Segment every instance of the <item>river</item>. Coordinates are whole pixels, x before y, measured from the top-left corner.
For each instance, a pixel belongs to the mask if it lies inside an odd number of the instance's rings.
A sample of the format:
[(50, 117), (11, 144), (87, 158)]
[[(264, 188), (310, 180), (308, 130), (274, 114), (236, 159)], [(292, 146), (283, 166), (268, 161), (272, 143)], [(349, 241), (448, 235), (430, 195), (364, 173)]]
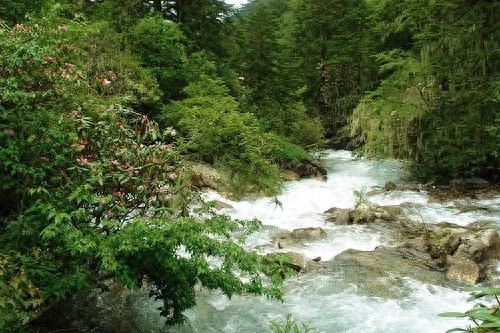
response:
[[(349, 263), (338, 264), (347, 249), (370, 251), (381, 245), (391, 246), (397, 242), (386, 229), (365, 225), (335, 225), (327, 222), (324, 212), (332, 207), (353, 208), (358, 200), (369, 200), (372, 204), (401, 206), (408, 217), (416, 221), (429, 223), (450, 222), (463, 225), (478, 221), (500, 227), (500, 195), (486, 199), (461, 197), (448, 201), (430, 202), (430, 195), (418, 185), (406, 186), (406, 175), (401, 162), (394, 160), (378, 161), (354, 158), (349, 151), (326, 151), (321, 155), (328, 174), (327, 180), (309, 179), (286, 183), (284, 190), (277, 198), (252, 197), (237, 201), (230, 200), (213, 191), (203, 192), (202, 196), (206, 201), (215, 200), (228, 204), (219, 212), (238, 219), (259, 219), (264, 227), (249, 238), (244, 247), (264, 254), (282, 251), (297, 252), (310, 259), (321, 257), (321, 269), (303, 272), (284, 281), (284, 302), (248, 295), (236, 296), (229, 300), (219, 292), (198, 288), (196, 307), (185, 311), (187, 324), (168, 328), (156, 309), (161, 304), (149, 298), (145, 292), (101, 293), (95, 289), (87, 300), (74, 300), (72, 322), (75, 327), (87, 327), (90, 321), (100, 328), (89, 332), (128, 332), (155, 333), (159, 332), (198, 333), (251, 333), (270, 332), (271, 322), (284, 323), (289, 313), (299, 322), (308, 324), (314, 332), (341, 333), (440, 333), (455, 327), (466, 327), (466, 319), (442, 318), (437, 314), (449, 311), (465, 311), (474, 305), (466, 301), (469, 293), (461, 292), (461, 284), (445, 281), (442, 273), (433, 270), (421, 273), (420, 267), (415, 267), (404, 258), (398, 262), (385, 262), (381, 268), (368, 269)], [(280, 250), (272, 240), (275, 235), (305, 227), (320, 227), (327, 233), (324, 237), (304, 243), (303, 247)], [(379, 189), (389, 182), (398, 183), (403, 190), (383, 191)], [(495, 274), (500, 276), (500, 265)], [(403, 270), (393, 269), (406, 265)]]
[[(460, 291), (459, 286), (426, 284), (403, 276), (379, 276), (381, 288), (395, 289), (391, 294), (399, 297), (384, 297), (375, 292), (369, 292), (361, 286), (374, 281), (365, 281), (363, 276), (347, 276), (341, 272), (326, 271), (301, 274), (286, 281), (284, 289), (285, 297), (283, 303), (263, 297), (239, 296), (229, 300), (218, 292), (199, 291), (198, 306), (185, 312), (190, 322), (187, 326), (176, 329), (175, 332), (268, 332), (271, 321), (284, 322), (287, 314), (291, 313), (299, 322), (307, 323), (318, 332), (378, 332), (382, 333), (419, 332), (443, 332), (450, 328), (465, 325), (465, 321), (438, 317), (439, 313), (447, 311), (465, 311), (472, 306), (467, 300), (468, 294)], [(221, 211), (237, 219), (259, 218), (265, 227), (248, 240), (246, 246), (264, 253), (280, 251), (270, 240), (280, 229), (291, 230), (304, 227), (322, 227), (328, 235), (320, 240), (306, 243), (304, 248), (292, 249), (312, 259), (318, 257), (323, 261), (335, 260), (335, 256), (347, 249), (372, 250), (379, 245), (392, 242), (387, 236), (367, 226), (357, 225), (337, 226), (326, 223), (323, 212), (332, 207), (353, 208), (356, 201), (355, 191), (367, 192), (371, 189), (384, 186), (386, 182), (402, 182), (406, 176), (400, 161), (393, 160), (377, 161), (353, 158), (349, 151), (327, 151), (322, 158), (328, 171), (328, 181), (309, 179), (287, 183), (282, 194), (277, 197), (279, 204), (273, 199), (262, 197), (236, 201), (229, 200), (214, 192), (205, 192), (205, 199), (222, 201), (232, 206)], [(487, 220), (499, 223), (499, 198), (476, 202), (489, 208), (462, 214), (449, 203), (428, 205), (426, 191), (393, 191), (368, 197), (370, 201), (382, 205), (391, 205), (409, 203), (408, 215), (432, 223), (447, 221), (463, 225), (479, 220)]]

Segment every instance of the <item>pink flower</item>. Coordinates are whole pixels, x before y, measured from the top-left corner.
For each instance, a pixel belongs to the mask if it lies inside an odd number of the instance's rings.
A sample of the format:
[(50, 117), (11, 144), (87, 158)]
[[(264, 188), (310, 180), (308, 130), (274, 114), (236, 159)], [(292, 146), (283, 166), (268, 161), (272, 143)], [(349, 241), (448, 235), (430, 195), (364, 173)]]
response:
[(54, 61), (54, 57), (53, 57), (49, 55), (45, 55), (44, 57), (43, 55), (43, 59), (48, 62), (50, 62)]
[(170, 172), (168, 175), (169, 179), (174, 180), (176, 180), (178, 176), (176, 172)]
[(81, 157), (77, 158), (77, 163), (81, 165), (88, 164), (89, 161), (87, 160), (89, 159), (83, 156), (79, 156)]

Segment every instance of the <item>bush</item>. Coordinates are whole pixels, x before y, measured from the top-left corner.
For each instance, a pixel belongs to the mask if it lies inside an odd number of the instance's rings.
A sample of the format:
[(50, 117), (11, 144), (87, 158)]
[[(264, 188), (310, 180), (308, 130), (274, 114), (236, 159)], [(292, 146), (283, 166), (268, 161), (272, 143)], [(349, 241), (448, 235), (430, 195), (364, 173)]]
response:
[(201, 76), (200, 81), (190, 84), (185, 90), (188, 97), (181, 101), (174, 102), (166, 108), (160, 119), (163, 124), (176, 127), (187, 140), (187, 147), (190, 158), (213, 164), (231, 174), (232, 186), (237, 192), (243, 193), (252, 185), (258, 190), (270, 192), (276, 192), (279, 188), (280, 183), (278, 169), (268, 161), (267, 156), (271, 156), (274, 148), (272, 137), (265, 133), (254, 116), (248, 113), (238, 112), (238, 103), (228, 95), (227, 89), (219, 80)]
[[(248, 252), (230, 238), (231, 232), (241, 229), (250, 231), (259, 226), (256, 222), (244, 223), (221, 216), (200, 221), (188, 216), (189, 188), (182, 177), (183, 154), (171, 129), (161, 130), (157, 123), (127, 107), (123, 93), (134, 93), (132, 88), (141, 85), (140, 76), (126, 74), (142, 71), (134, 61), (121, 63), (121, 71), (115, 75), (109, 72), (103, 57), (122, 53), (116, 44), (101, 50), (79, 44), (83, 35), (96, 36), (100, 33), (89, 29), (102, 26), (58, 21), (52, 18), (47, 20), (0, 28), (0, 191), (2, 195), (0, 216), (0, 330), (16, 331), (56, 301), (108, 278), (117, 277), (131, 289), (145, 284), (150, 286), (152, 295), (163, 301), (162, 312), (169, 324), (183, 321), (182, 311), (194, 305), (195, 284), (200, 283), (209, 288), (220, 289), (229, 297), (235, 293), (249, 292), (279, 297), (276, 286), (264, 287), (260, 278), (260, 256)], [(260, 164), (273, 172), (274, 168), (259, 158), (259, 144), (245, 142), (244, 147), (252, 147), (240, 154), (256, 169)], [(243, 140), (254, 140), (251, 118), (233, 116), (227, 120), (229, 124), (238, 124)], [(211, 266), (209, 259), (214, 257), (220, 260), (221, 266)], [(90, 65), (96, 57), (102, 67)], [(186, 256), (178, 254), (180, 248), (185, 248)], [(238, 150), (234, 146), (231, 155)]]

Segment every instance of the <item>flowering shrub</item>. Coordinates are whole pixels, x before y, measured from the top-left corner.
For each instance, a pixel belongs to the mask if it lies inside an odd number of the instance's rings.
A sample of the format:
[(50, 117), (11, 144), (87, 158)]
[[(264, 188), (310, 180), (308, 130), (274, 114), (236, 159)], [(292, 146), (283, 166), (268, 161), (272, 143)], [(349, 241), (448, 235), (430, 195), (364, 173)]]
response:
[[(106, 278), (116, 277), (133, 289), (147, 283), (151, 288), (151, 294), (163, 301), (162, 313), (170, 324), (183, 321), (182, 311), (194, 305), (194, 286), (199, 282), (209, 288), (219, 288), (230, 297), (233, 293), (249, 292), (280, 296), (276, 287), (264, 288), (260, 278), (260, 257), (244, 250), (230, 238), (230, 233), (238, 229), (254, 230), (259, 223), (244, 223), (217, 215), (203, 222), (189, 216), (190, 193), (188, 184), (183, 177), (183, 159), (176, 141), (176, 129), (162, 128), (146, 115), (135, 112), (126, 102), (132, 100), (132, 106), (141, 98), (123, 98), (122, 92), (135, 93), (131, 88), (141, 84), (129, 81), (134, 77), (124, 75), (112, 68), (104, 68), (98, 74), (98, 67), (88, 65), (98, 51), (79, 46), (80, 35), (88, 32), (89, 27), (71, 22), (53, 22), (49, 20), (0, 28), (0, 215), (0, 331), (16, 330), (37, 316), (40, 310), (55, 301)], [(213, 257), (221, 259), (221, 266), (212, 266), (209, 261)], [(136, 72), (139, 67), (132, 62), (128, 65)], [(138, 96), (150, 96), (149, 92), (140, 91)], [(121, 65), (124, 73), (129, 72), (126, 63)], [(189, 255), (178, 255), (181, 248)], [(89, 34), (98, 36), (98, 30)]]

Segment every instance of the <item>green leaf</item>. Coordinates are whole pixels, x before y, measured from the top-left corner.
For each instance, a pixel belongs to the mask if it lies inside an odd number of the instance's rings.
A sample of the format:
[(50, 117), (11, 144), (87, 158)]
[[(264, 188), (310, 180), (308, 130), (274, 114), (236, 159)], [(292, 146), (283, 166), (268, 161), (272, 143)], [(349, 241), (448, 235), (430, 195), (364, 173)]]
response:
[(462, 317), (467, 317), (467, 314), (459, 312), (448, 312), (444, 313), (440, 313), (439, 316), (442, 317), (453, 317), (457, 318)]

